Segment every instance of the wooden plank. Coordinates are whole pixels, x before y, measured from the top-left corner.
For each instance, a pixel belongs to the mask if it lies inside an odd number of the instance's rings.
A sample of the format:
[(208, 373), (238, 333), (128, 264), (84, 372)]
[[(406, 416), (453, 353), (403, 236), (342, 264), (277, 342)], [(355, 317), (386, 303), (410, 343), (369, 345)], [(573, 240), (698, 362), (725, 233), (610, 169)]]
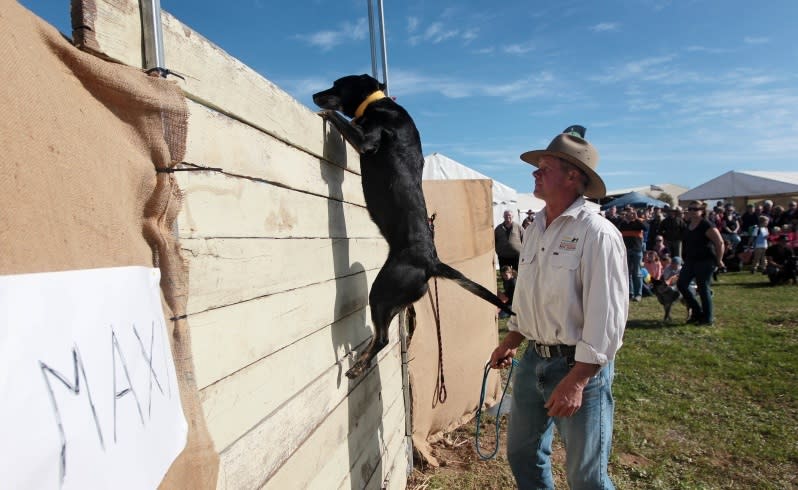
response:
[(401, 392), (401, 356), (395, 328), (393, 328), (392, 343), (378, 355), (379, 369), (374, 368), (366, 376), (350, 382), (342, 375), (347, 366), (333, 366), (304, 389), (301, 395), (288, 400), (274, 413), (220, 454), (221, 462), (218, 488), (234, 490), (261, 487), (330, 414), (340, 404), (344, 403), (352, 413), (359, 413), (381, 392)]
[(182, 239), (180, 243), (190, 271), (189, 296), (187, 310), (190, 315), (210, 309), (226, 306), (336, 278), (344, 277), (381, 267), (387, 256), (387, 245), (383, 239)]
[(180, 172), (177, 177), (180, 188), (184, 195), (184, 202), (178, 218), (179, 238), (246, 237), (291, 238), (306, 238), (381, 237), (379, 230), (371, 220), (365, 207), (292, 190), (250, 179), (229, 176), (213, 172)]
[(377, 489), (406, 488), (408, 463), (407, 458), (406, 438), (403, 427), (395, 426), (394, 430), (386, 437), (388, 441), (378, 466), (367, 481), (362, 480), (364, 476), (354, 472), (348, 473), (338, 489), (350, 488), (372, 488)]
[(404, 403), (401, 391), (393, 392), (382, 389), (382, 396), (371, 396), (369, 402), (364, 411), (354, 415), (345, 402), (338, 406), (323, 423), (276, 473), (269, 479), (264, 488), (279, 490), (289, 488), (316, 489), (325, 490), (335, 487), (335, 482), (349, 479), (349, 473), (358, 474), (359, 484), (347, 488), (364, 488), (369, 475), (380, 469), (381, 462), (388, 457), (387, 450), (391, 449), (392, 437), (404, 424)]
[(365, 308), (272, 354), (201, 390), (200, 397), (210, 432), (217, 448), (224, 449), (253, 427), (263, 418), (277, 409), (282, 402), (295, 396), (306, 386), (332, 366), (341, 365), (353, 349), (371, 338), (372, 330), (366, 323), (367, 312)]
[(195, 102), (189, 101), (190, 118), (185, 161), (204, 167), (222, 168), (226, 173), (255, 178), (305, 192), (355, 204), (365, 206), (359, 174), (359, 162), (353, 162), (352, 169), (345, 170), (324, 160), (295, 148), (263, 132)]
[[(357, 153), (348, 145), (344, 145), (338, 133), (329, 129), (320, 117), (278, 87), (166, 12), (162, 12), (164, 55), (166, 68), (181, 74), (185, 80), (172, 77), (190, 98), (247, 123), (312, 154), (335, 163), (340, 166), (355, 168), (359, 161)], [(96, 49), (108, 57), (134, 67), (142, 67), (142, 43), (138, 0), (95, 0), (97, 15), (84, 21), (90, 22), (96, 41)]]
[(400, 442), (400, 446), (401, 450), (393, 453), (393, 461), (387, 475), (384, 480), (386, 484), (380, 487), (386, 490), (405, 490), (407, 487), (407, 482), (409, 473), (412, 469), (411, 463), (408, 457), (408, 449), (405, 435), (402, 433), (400, 438), (406, 442)]
[(190, 319), (192, 348), (195, 360), (197, 384), (199, 388), (203, 388), (272, 353), (287, 346), (340, 319), (366, 308), (368, 301), (368, 291), (379, 269), (367, 271), (288, 291), (281, 292), (252, 300), (191, 315)]

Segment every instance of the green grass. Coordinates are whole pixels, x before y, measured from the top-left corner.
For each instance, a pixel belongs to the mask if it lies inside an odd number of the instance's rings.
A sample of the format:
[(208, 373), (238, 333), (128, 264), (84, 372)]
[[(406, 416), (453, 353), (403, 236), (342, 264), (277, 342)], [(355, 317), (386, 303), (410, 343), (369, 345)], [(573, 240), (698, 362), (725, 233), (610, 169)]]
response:
[[(798, 488), (798, 287), (792, 285), (769, 287), (761, 274), (731, 273), (723, 275), (713, 287), (715, 294), (715, 327), (683, 325), (686, 314), (683, 306), (677, 304), (672, 311), (674, 322), (668, 325), (661, 323), (663, 309), (652, 296), (631, 305), (623, 346), (617, 355), (614, 389), (616, 412), (611, 474), (618, 489), (781, 489)], [(462, 471), (427, 470), (424, 488), (504, 488), (508, 486), (475, 485), (474, 481), (506, 481), (508, 470), (505, 459), (470, 464)], [(460, 429), (463, 434), (473, 434), (473, 422)], [(555, 462), (555, 471), (562, 489), (562, 471)], [(500, 335), (505, 335), (504, 321), (500, 321)]]

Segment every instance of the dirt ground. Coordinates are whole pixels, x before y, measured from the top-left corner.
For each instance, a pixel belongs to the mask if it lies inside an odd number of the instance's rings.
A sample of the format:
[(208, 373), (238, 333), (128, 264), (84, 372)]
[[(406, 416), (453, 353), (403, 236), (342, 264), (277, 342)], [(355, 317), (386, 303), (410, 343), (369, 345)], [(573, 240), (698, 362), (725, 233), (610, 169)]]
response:
[[(475, 420), (465, 424), (453, 432), (448, 434), (440, 441), (432, 445), (433, 455), (438, 459), (440, 466), (436, 468), (426, 463), (417, 452), (414, 456), (414, 470), (408, 481), (407, 489), (414, 490), (455, 489), (504, 489), (515, 488), (515, 482), (506, 459), (506, 417), (502, 418), (499, 444), (501, 448), (494, 459), (483, 461), (477, 453), (475, 447)], [(482, 454), (489, 455), (495, 447), (495, 423), (493, 418), (483, 416), (480, 432), (480, 446)], [(563, 469), (564, 453), (562, 445), (555, 437), (552, 459), (555, 481), (558, 488), (567, 488)]]

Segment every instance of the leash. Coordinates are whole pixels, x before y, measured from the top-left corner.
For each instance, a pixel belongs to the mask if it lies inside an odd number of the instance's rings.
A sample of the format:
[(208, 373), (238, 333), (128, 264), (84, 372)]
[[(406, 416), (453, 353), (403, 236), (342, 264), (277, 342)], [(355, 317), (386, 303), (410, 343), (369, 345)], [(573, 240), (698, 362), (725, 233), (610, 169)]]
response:
[[(433, 409), (439, 402), (444, 404), (447, 398), (447, 393), (444, 376), (441, 324), (440, 317), (437, 276), (434, 281), (435, 296), (433, 301), (432, 291), (428, 289), (428, 293), (430, 300), (436, 325), (438, 348), (438, 370), (435, 390), (437, 395), (433, 402)], [(438, 213), (433, 213), (428, 219), (428, 225), (434, 241), (435, 227), (434, 222)]]
[(480, 459), (485, 460), (493, 459), (496, 455), (499, 449), (499, 438), (501, 414), (501, 407), (511, 380), (514, 367), (518, 364), (517, 360), (513, 358), (508, 375), (507, 384), (506, 382), (498, 405), (495, 423), (495, 449), (489, 455), (485, 455), (481, 452), (479, 440), (480, 436), (480, 427), (482, 408), (486, 392), (486, 384), (491, 367), (489, 360), (485, 365), (482, 383), (480, 399), (476, 415), (475, 446)]
[(438, 289), (437, 278), (434, 278), (434, 282), (435, 296), (433, 301), (432, 291), (428, 289), (428, 293), (433, 310), (436, 326), (438, 345), (438, 369), (435, 391), (436, 389), (437, 395), (433, 402), (433, 408), (439, 403), (445, 403), (447, 396), (447, 392), (445, 384), (443, 362), (443, 356), (441, 326), (439, 306)]

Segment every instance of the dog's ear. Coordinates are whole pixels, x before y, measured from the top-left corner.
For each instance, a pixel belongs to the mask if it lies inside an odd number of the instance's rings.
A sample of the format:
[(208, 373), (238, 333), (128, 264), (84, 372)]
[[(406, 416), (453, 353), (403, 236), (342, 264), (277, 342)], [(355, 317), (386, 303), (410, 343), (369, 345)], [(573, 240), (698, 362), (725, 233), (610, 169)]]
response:
[(379, 90), (381, 91), (385, 91), (387, 89), (387, 85), (385, 83), (381, 83), (380, 81), (379, 86)]

